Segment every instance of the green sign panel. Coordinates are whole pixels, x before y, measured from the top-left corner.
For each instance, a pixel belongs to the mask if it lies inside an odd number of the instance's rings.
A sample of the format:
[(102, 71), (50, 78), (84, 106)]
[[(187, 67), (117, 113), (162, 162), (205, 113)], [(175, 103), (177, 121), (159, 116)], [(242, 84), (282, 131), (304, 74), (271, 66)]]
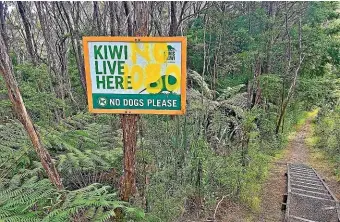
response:
[(166, 114), (179, 115), (185, 113), (186, 95), (186, 41), (185, 37), (84, 37), (83, 40), (89, 111), (95, 113), (118, 113), (141, 114)]

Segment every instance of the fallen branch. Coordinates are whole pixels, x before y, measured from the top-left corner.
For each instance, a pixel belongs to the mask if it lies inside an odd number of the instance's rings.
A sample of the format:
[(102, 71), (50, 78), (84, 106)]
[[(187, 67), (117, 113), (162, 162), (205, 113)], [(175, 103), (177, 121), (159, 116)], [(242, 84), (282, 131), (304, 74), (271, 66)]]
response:
[(226, 195), (222, 197), (222, 198), (218, 203), (215, 209), (213, 218), (214, 220), (215, 222), (216, 220), (216, 214), (219, 207), (219, 206), (224, 199), (225, 198), (230, 195)]

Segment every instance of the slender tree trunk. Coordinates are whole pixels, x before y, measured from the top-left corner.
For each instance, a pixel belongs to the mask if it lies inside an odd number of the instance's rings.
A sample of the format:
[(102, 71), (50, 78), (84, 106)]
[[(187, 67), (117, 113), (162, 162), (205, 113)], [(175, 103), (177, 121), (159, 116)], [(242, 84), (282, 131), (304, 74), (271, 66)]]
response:
[(69, 16), (69, 12), (66, 8), (65, 6), (65, 2), (59, 2), (60, 6), (64, 12), (66, 25), (71, 35), (71, 42), (73, 51), (75, 55), (76, 62), (80, 80), (81, 81), (81, 85), (84, 91), (85, 96), (87, 96), (86, 91), (86, 82), (85, 77), (84, 62), (83, 57), (81, 51), (81, 47), (79, 43), (80, 38), (79, 31), (80, 8), (79, 5), (81, 3), (77, 2), (75, 3), (76, 9), (74, 13)]
[(32, 63), (35, 65), (37, 64), (36, 61), (36, 56), (33, 44), (32, 36), (31, 31), (31, 26), (27, 18), (26, 14), (26, 10), (23, 2), (19, 1), (17, 2), (18, 10), (20, 15), (24, 26), (25, 34), (26, 37), (25, 40), (28, 52), (30, 55)]
[(118, 2), (114, 2), (116, 3), (114, 4), (116, 12), (115, 15), (117, 27), (116, 31), (116, 35), (119, 35), (121, 31), (121, 19), (119, 15), (121, 14), (119, 13), (117, 13), (121, 10), (122, 6), (121, 5), (123, 4), (120, 4), (120, 7)]
[(203, 88), (204, 84), (203, 84), (205, 80), (206, 61), (206, 31), (207, 22), (206, 13), (204, 16), (204, 20), (203, 37), (203, 62), (202, 79), (201, 96), (202, 107), (203, 107), (204, 97), (203, 90), (204, 92)]
[[(50, 89), (53, 94), (57, 97), (58, 97), (57, 91), (58, 87), (59, 86), (54, 86), (53, 82), (58, 80), (57, 79), (56, 74), (57, 73), (56, 64), (56, 59), (52, 50), (51, 30), (47, 24), (48, 24), (48, 22), (44, 10), (47, 3), (41, 2), (35, 2), (36, 7), (39, 20), (43, 35), (46, 49), (47, 53), (47, 64), (49, 68), (50, 80)], [(55, 117), (58, 122), (60, 120), (60, 116), (57, 108), (54, 108)]]
[(260, 84), (260, 79), (259, 79), (262, 72), (261, 67), (261, 60), (259, 54), (256, 60), (256, 63), (254, 76), (255, 86), (255, 96), (253, 105), (257, 105), (261, 103), (262, 99), (261, 100), (262, 94), (262, 92)]
[(114, 2), (111, 1), (107, 4), (109, 4), (109, 8), (110, 24), (110, 34), (111, 36), (115, 36), (116, 32), (115, 31), (115, 19), (114, 12), (115, 14), (114, 9)]
[[(288, 91), (287, 96), (283, 102), (281, 108), (280, 113), (276, 127), (275, 133), (278, 134), (280, 129), (280, 127), (284, 119), (284, 116), (286, 112), (286, 109), (290, 101), (290, 100), (294, 93), (296, 86), (298, 74), (301, 66), (304, 59), (304, 56), (302, 56), (302, 39), (301, 20), (301, 15), (300, 13), (299, 22), (299, 37), (298, 35), (299, 41), (299, 63), (296, 69), (295, 70), (293, 80)], [(290, 64), (291, 60), (291, 40), (290, 35), (288, 29), (288, 24), (287, 11), (286, 13), (286, 30), (288, 37), (288, 64), (287, 71), (285, 72), (289, 73)]]
[(175, 36), (177, 34), (178, 22), (176, 17), (177, 9), (177, 4), (176, 6), (177, 2), (175, 1), (171, 1), (170, 4), (170, 26), (168, 35), (171, 36)]
[(0, 36), (1, 34), (3, 38), (6, 46), (8, 49), (7, 39), (8, 39), (6, 31), (5, 18), (6, 10), (5, 6), (1, 0), (0, 3)]
[(129, 36), (132, 36), (133, 34), (132, 20), (131, 18), (132, 14), (131, 16), (131, 11), (129, 6), (129, 2), (125, 1), (123, 3), (125, 14), (127, 18), (127, 31)]
[(0, 36), (0, 71), (5, 81), (6, 85), (8, 89), (8, 94), (11, 101), (14, 107), (14, 109), (19, 118), (20, 122), (22, 123), (28, 134), (38, 156), (46, 173), (52, 184), (53, 184), (59, 189), (63, 189), (63, 185), (59, 174), (55, 166), (51, 157), (48, 152), (44, 147), (34, 126), (27, 112), (13, 72), (12, 63), (9, 57), (6, 45), (2, 36)]
[[(273, 24), (269, 24), (268, 30), (269, 30), (268, 50), (267, 53), (265, 73), (267, 73), (267, 74), (272, 72), (272, 51), (274, 42), (273, 29)], [(275, 7), (276, 3), (274, 2), (269, 2), (269, 4), (268, 15), (271, 21), (274, 21), (275, 19)]]
[(213, 80), (212, 85), (213, 83), (212, 89), (214, 90), (214, 94), (213, 95), (214, 99), (216, 99), (217, 86), (218, 70), (217, 72), (218, 64), (218, 60), (220, 55), (219, 52), (220, 54), (221, 43), (222, 33), (220, 33), (219, 36), (218, 46), (216, 51), (215, 53), (213, 69)]
[(97, 35), (101, 35), (100, 19), (99, 10), (98, 2), (94, 1), (93, 4), (93, 19), (92, 23), (93, 33)]

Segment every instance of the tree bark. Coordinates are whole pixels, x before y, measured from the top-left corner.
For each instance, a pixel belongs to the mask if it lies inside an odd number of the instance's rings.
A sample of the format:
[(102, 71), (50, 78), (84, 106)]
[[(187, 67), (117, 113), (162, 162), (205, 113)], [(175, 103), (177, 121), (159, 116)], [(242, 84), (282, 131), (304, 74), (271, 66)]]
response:
[(123, 3), (125, 14), (127, 18), (127, 31), (129, 36), (132, 36), (133, 34), (132, 22), (131, 17), (129, 5), (129, 2), (125, 1)]
[(55, 166), (51, 157), (48, 152), (44, 147), (34, 126), (28, 114), (26, 109), (13, 72), (12, 63), (9, 57), (7, 48), (5, 44), (4, 40), (2, 36), (0, 36), (0, 71), (5, 81), (6, 85), (8, 89), (8, 94), (11, 101), (14, 107), (15, 112), (18, 116), (19, 120), (23, 125), (28, 134), (38, 156), (46, 173), (52, 184), (54, 184), (59, 190), (63, 189), (63, 185), (59, 174)]
[[(205, 80), (206, 63), (207, 54), (206, 51), (206, 31), (207, 21), (208, 19), (206, 17), (206, 13), (204, 16), (204, 20), (203, 37), (203, 64), (202, 77), (202, 81), (203, 83)], [(204, 104), (204, 95), (203, 90), (204, 84), (202, 83), (201, 92), (201, 96), (202, 108)]]
[(135, 161), (136, 152), (137, 134), (137, 123), (139, 116), (135, 115), (123, 114), (121, 117), (121, 122), (123, 133), (124, 157), (123, 164), (124, 172), (120, 184), (120, 194), (121, 200), (128, 202), (131, 196), (136, 192), (135, 171), (136, 164)]
[(110, 34), (111, 36), (115, 36), (116, 35), (115, 28), (115, 18), (114, 13), (115, 15), (114, 8), (114, 2), (110, 1), (109, 3), (108, 1), (109, 6), (109, 10), (110, 22)]
[[(55, 86), (54, 83), (57, 79), (56, 75), (57, 71), (56, 64), (56, 59), (52, 50), (53, 49), (52, 42), (51, 31), (50, 26), (47, 25), (48, 23), (45, 12), (44, 8), (45, 8), (47, 3), (39, 2), (35, 2), (36, 7), (38, 16), (44, 39), (47, 55), (47, 63), (50, 77), (50, 81), (49, 83), (51, 92), (58, 98), (57, 91), (58, 86)], [(58, 122), (60, 119), (59, 113), (57, 108), (54, 108), (55, 117)]]
[(222, 33), (220, 33), (219, 36), (218, 44), (217, 48), (215, 52), (214, 60), (213, 71), (213, 75), (212, 88), (214, 91), (213, 96), (215, 100), (217, 96), (216, 91), (217, 93), (217, 86), (218, 70), (218, 60), (220, 56), (221, 43), (222, 37)]
[(4, 5), (1, 0), (0, 3), (0, 36), (1, 34), (5, 42), (6, 47), (8, 48), (8, 44), (7, 39), (8, 39), (6, 31), (5, 21), (6, 9), (5, 5)]
[(177, 2), (173, 1), (171, 1), (170, 4), (170, 26), (168, 35), (171, 36), (175, 36), (177, 33), (177, 27), (178, 23), (176, 15), (177, 11)]
[(60, 6), (64, 13), (65, 17), (66, 20), (63, 20), (67, 23), (66, 25), (70, 34), (72, 47), (73, 51), (75, 55), (76, 62), (80, 80), (81, 81), (81, 85), (84, 91), (85, 96), (87, 97), (86, 90), (86, 83), (84, 65), (84, 61), (83, 56), (81, 52), (81, 47), (79, 43), (80, 40), (79, 27), (80, 11), (79, 2), (74, 3), (76, 7), (76, 11), (75, 9), (74, 12), (69, 13), (66, 8), (65, 6), (66, 2), (59, 2)]
[[(272, 24), (269, 22), (267, 22), (266, 26), (266, 30), (268, 34), (268, 39), (266, 45), (266, 58), (264, 70), (264, 73), (268, 74), (271, 73), (272, 65), (272, 50), (274, 41), (273, 34), (273, 24)], [(274, 2), (268, 2), (268, 6), (267, 15), (268, 19), (272, 22), (273, 21), (275, 17), (274, 10)]]
[(93, 4), (93, 19), (92, 23), (93, 33), (100, 36), (101, 34), (100, 22), (100, 18), (98, 2), (94, 1)]
[(17, 2), (18, 10), (20, 15), (24, 26), (25, 34), (26, 37), (25, 40), (28, 52), (30, 55), (33, 65), (35, 65), (37, 64), (36, 55), (33, 44), (33, 40), (31, 32), (31, 26), (27, 18), (26, 14), (26, 10), (23, 2), (19, 1)]

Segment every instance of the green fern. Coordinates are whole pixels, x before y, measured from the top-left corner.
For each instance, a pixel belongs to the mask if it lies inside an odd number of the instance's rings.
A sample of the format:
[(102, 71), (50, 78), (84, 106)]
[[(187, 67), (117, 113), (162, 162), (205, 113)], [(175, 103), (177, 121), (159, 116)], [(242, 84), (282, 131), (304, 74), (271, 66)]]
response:
[[(117, 168), (116, 172), (120, 172), (119, 168), (121, 163), (122, 151), (110, 125), (96, 124), (93, 116), (86, 114), (80, 114), (62, 121), (58, 125), (36, 126), (45, 146), (56, 160), (56, 165), (62, 174), (63, 183), (72, 190), (57, 191), (44, 174), (41, 164), (38, 160), (33, 148), (21, 124), (16, 121), (0, 125), (0, 134), (2, 141), (0, 148), (0, 221), (6, 222), (23, 221), (71, 221), (77, 218), (81, 218), (85, 221), (106, 221), (115, 216), (115, 208), (121, 208), (126, 211), (128, 217), (140, 218), (143, 212), (133, 208), (129, 208), (127, 203), (119, 201), (113, 187), (92, 182), (97, 181), (105, 181), (105, 173), (110, 173), (113, 168)], [(71, 185), (77, 183), (73, 180), (82, 180), (76, 187)], [(107, 183), (112, 184), (112, 177), (107, 177)]]

